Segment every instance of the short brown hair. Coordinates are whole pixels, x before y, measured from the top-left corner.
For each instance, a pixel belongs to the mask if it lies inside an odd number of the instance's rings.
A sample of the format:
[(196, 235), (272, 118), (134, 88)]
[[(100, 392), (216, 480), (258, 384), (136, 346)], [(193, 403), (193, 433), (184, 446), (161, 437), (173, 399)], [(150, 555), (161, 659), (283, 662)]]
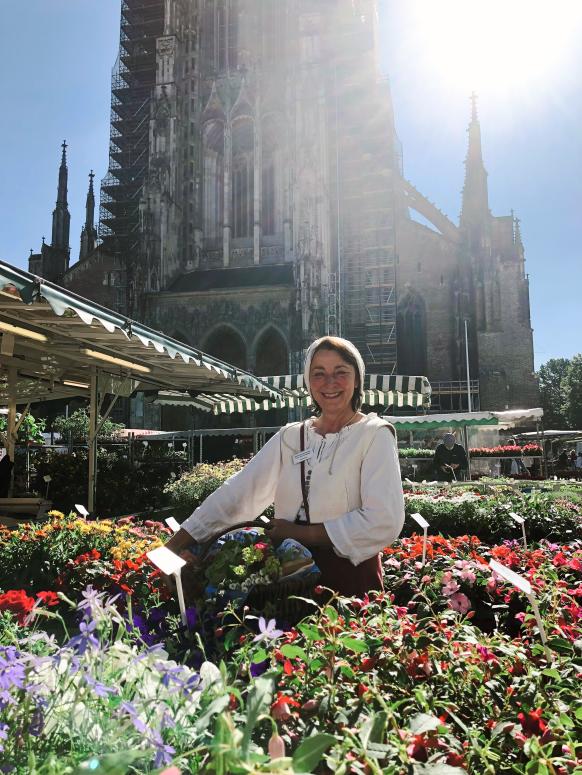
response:
[[(337, 352), (345, 362), (354, 368), (356, 377), (356, 386), (351, 401), (352, 408), (354, 412), (360, 411), (363, 401), (363, 390), (362, 377), (358, 363), (350, 350), (345, 345), (342, 339), (332, 336), (325, 336), (312, 354), (312, 359), (321, 350), (327, 350)], [(312, 396), (313, 406), (317, 415), (321, 414), (321, 408)]]

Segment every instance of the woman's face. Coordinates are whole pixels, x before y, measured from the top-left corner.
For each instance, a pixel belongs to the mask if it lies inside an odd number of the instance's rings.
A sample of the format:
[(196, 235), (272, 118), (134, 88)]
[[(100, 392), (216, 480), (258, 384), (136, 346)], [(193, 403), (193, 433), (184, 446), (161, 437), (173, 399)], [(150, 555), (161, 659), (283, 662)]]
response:
[(322, 414), (331, 413), (336, 415), (346, 413), (352, 410), (351, 403), (357, 383), (356, 369), (346, 362), (338, 352), (334, 350), (321, 349), (315, 353), (310, 366), (310, 387), (313, 398), (321, 408)]

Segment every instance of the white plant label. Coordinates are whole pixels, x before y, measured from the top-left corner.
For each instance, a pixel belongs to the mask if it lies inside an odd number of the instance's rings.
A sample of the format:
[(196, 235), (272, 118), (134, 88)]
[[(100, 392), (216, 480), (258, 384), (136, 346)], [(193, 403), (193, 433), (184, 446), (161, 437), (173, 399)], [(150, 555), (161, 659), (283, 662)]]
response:
[(409, 516), (416, 521), (418, 525), (424, 529), (428, 529), (429, 525), (429, 524), (420, 513), (414, 513)]
[(497, 574), (513, 585), (526, 595), (533, 609), (540, 634), (541, 641), (544, 646), (545, 651), (548, 662), (552, 662), (552, 655), (547, 645), (547, 638), (536, 600), (530, 582), (522, 576), (494, 560), (490, 560), (489, 567)]
[(172, 575), (181, 571), (182, 567), (186, 566), (186, 561), (165, 547), (163, 546), (154, 549), (147, 553), (148, 558), (166, 575)]
[(509, 512), (509, 516), (517, 523), (521, 525), (522, 524), (524, 524), (524, 518), (514, 512)]
[(75, 504), (75, 508), (80, 515), (85, 518), (89, 516), (89, 512), (84, 505), (80, 504)]
[(175, 518), (171, 517), (170, 517), (165, 520), (165, 521), (168, 527), (175, 533), (179, 531), (180, 529), (180, 525)]
[(165, 547), (161, 546), (147, 553), (148, 558), (166, 575), (173, 575), (175, 579), (182, 622), (184, 626), (187, 626), (187, 621), (184, 596), (181, 578), (181, 569), (186, 565), (186, 561)]

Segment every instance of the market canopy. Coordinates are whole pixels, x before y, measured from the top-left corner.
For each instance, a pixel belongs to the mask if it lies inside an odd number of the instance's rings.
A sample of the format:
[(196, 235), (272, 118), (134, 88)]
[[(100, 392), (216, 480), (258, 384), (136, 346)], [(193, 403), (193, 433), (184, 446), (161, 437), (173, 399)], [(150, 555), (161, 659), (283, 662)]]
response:
[(128, 396), (136, 390), (172, 389), (258, 396), (278, 395), (276, 391), (254, 376), (36, 276), (0, 261), (0, 332), (2, 339), (0, 362), (7, 372), (13, 371), (13, 384), (9, 392), (6, 375), (0, 382), (0, 404), (7, 405), (10, 393), (17, 404), (89, 395), (91, 369), (99, 370), (99, 392)]
[(514, 427), (523, 422), (537, 422), (543, 417), (543, 408), (503, 411), (498, 412), (494, 411), (437, 414), (402, 416), (385, 417), (400, 430), (430, 430), (452, 428), (494, 426), (498, 429)]
[[(312, 406), (312, 399), (304, 385), (303, 375), (264, 376), (264, 381), (278, 391), (281, 395), (263, 400), (216, 394), (211, 395), (183, 393), (176, 391), (161, 391), (149, 398), (155, 405), (168, 406), (188, 406), (217, 415), (307, 407)], [(428, 409), (430, 405), (431, 387), (426, 377), (391, 375), (365, 374), (364, 404), (368, 406)]]

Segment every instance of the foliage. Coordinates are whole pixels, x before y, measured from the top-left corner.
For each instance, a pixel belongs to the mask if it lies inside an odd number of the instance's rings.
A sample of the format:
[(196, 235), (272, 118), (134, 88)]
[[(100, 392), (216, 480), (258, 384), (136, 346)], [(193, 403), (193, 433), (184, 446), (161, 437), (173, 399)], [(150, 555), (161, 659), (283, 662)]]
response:
[(215, 490), (219, 487), (229, 478), (243, 468), (247, 461), (236, 458), (231, 460), (214, 464), (204, 463), (197, 465), (190, 471), (185, 472), (182, 476), (167, 484), (163, 492), (169, 496), (171, 504), (181, 510), (191, 512), (199, 505)]
[[(17, 441), (20, 443), (31, 443), (44, 444), (43, 432), (45, 429), (46, 420), (42, 419), (38, 419), (28, 413), (22, 421), (17, 434)], [(6, 416), (0, 416), (0, 434), (6, 434), (7, 428), (7, 420)], [(17, 421), (21, 416), (17, 415)]]
[(564, 429), (568, 427), (563, 411), (564, 397), (563, 381), (569, 367), (569, 360), (565, 358), (555, 358), (548, 361), (540, 367), (538, 374), (541, 403), (544, 413), (544, 426), (549, 429)]
[(576, 430), (582, 429), (582, 353), (574, 356), (570, 361), (565, 375), (562, 381), (563, 399), (563, 413), (569, 428)]
[(432, 449), (416, 448), (400, 448), (398, 451), (399, 457), (404, 459), (409, 458), (433, 458), (436, 451)]
[[(146, 461), (133, 465), (124, 452), (107, 450), (99, 448), (97, 460), (97, 508), (102, 516), (114, 516), (148, 509), (156, 509), (166, 504), (163, 494), (164, 485), (186, 466), (184, 459), (171, 458), (165, 463), (150, 463)], [(71, 511), (77, 503), (86, 503), (88, 483), (88, 450), (77, 450), (69, 454), (61, 454), (53, 450), (44, 450), (35, 454), (34, 466), (37, 474), (35, 489), (44, 496), (46, 489), (43, 476), (50, 475), (49, 497), (58, 508), (64, 511)]]
[[(582, 766), (582, 712), (579, 708), (580, 647), (582, 615), (582, 548), (580, 543), (541, 543), (525, 551), (517, 541), (488, 546), (471, 535), (452, 539), (429, 536), (426, 565), (421, 565), (423, 538), (415, 534), (384, 550), (383, 562), (387, 592), (353, 600), (329, 596), (316, 587), (312, 615), (285, 630), (242, 609), (226, 610), (211, 632), (194, 611), (189, 611), (190, 635), (177, 622), (175, 600), (165, 600), (156, 575), (141, 563), (144, 550), (168, 532), (151, 522), (95, 523), (56, 515), (49, 525), (4, 532), (0, 538), (0, 569), (12, 562), (32, 562), (30, 573), (42, 573), (41, 555), (16, 555), (23, 545), (42, 544), (49, 565), (65, 567), (62, 592), (30, 583), (0, 595), (0, 625), (0, 748), (17, 773), (160, 773), (162, 767), (174, 765), (172, 772), (239, 773), (336, 773), (343, 775), (499, 774), (520, 773), (568, 775)], [(490, 557), (526, 576), (533, 585), (548, 638), (551, 660), (546, 657), (528, 601), (489, 570)], [(111, 585), (122, 564), (126, 568), (125, 587)], [(115, 602), (96, 590), (125, 592)], [(58, 628), (79, 621), (72, 638)], [(110, 577), (92, 573), (108, 562)], [(57, 634), (56, 640), (41, 629), (44, 622)], [(66, 599), (70, 596), (80, 603), (76, 611)], [(178, 662), (168, 659), (170, 648)]]
[[(60, 434), (62, 440), (66, 443), (87, 443), (89, 432), (89, 414), (86, 409), (82, 408), (72, 413), (69, 417), (61, 416), (55, 418), (53, 425), (53, 429)], [(102, 441), (109, 440), (114, 440), (125, 427), (122, 423), (116, 423), (106, 419), (103, 423), (98, 434), (98, 440)], [(98, 422), (103, 421), (99, 415)]]
[[(571, 540), (582, 535), (582, 506), (567, 499), (555, 499), (552, 494), (538, 491), (520, 493), (509, 488), (497, 494), (489, 495), (467, 490), (457, 495), (444, 490), (442, 494), (430, 492), (424, 493), (418, 491), (405, 494), (406, 514), (419, 513), (429, 522), (431, 532), (437, 532), (447, 536), (474, 535), (485, 541), (494, 541), (521, 535), (521, 529), (511, 517), (511, 511), (525, 518), (527, 535), (533, 540), (544, 538), (563, 541)], [(404, 530), (408, 535), (414, 528), (414, 523), (407, 519)]]

